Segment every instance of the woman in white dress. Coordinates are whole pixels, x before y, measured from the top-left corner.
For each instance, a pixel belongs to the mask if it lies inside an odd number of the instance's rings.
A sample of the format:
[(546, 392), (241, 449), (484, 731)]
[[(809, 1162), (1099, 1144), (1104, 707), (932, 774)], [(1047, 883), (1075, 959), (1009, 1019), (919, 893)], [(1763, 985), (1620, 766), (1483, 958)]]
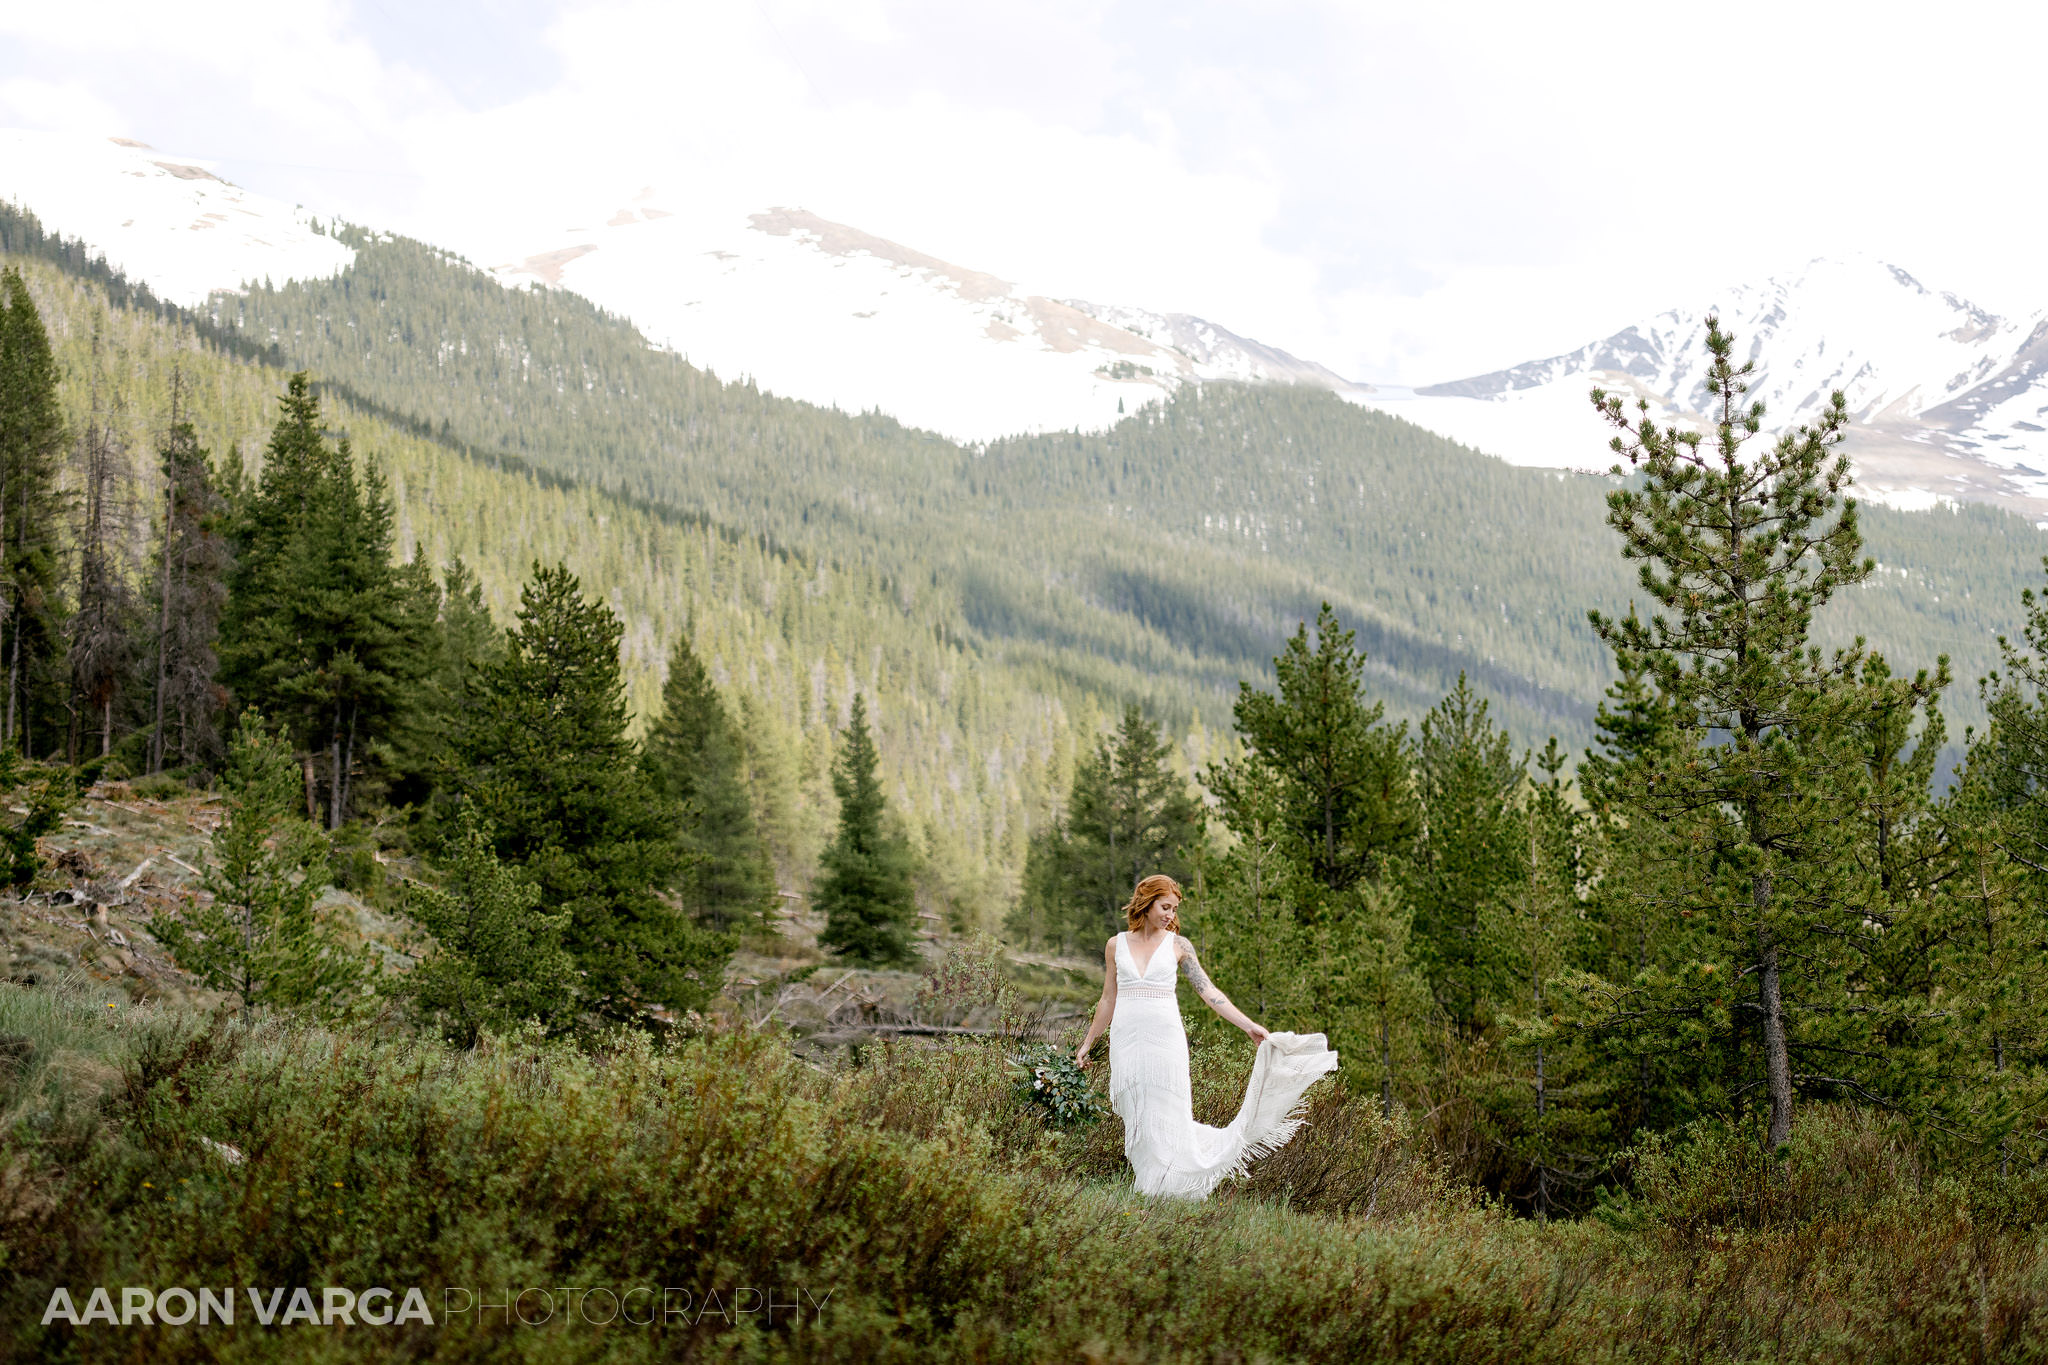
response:
[[(1243, 1174), (1251, 1161), (1284, 1145), (1304, 1121), (1299, 1112), (1304, 1091), (1339, 1064), (1323, 1034), (1272, 1033), (1243, 1014), (1205, 975), (1191, 942), (1176, 931), (1181, 889), (1171, 877), (1156, 874), (1140, 881), (1124, 911), (1129, 928), (1106, 943), (1104, 992), (1076, 1058), (1081, 1067), (1105, 1027), (1109, 1032), (1111, 1106), (1125, 1124), (1125, 1149), (1139, 1193), (1203, 1200), (1221, 1180)], [(1175, 967), (1208, 1006), (1259, 1044), (1239, 1114), (1226, 1129), (1197, 1123), (1193, 1118), (1187, 1039), (1175, 992)]]

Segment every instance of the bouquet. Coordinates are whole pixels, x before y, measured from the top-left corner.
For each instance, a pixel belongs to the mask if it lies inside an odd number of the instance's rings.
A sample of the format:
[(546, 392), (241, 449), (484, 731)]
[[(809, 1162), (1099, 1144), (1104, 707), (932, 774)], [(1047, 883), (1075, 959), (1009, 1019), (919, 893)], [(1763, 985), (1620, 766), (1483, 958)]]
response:
[(1017, 1078), (1019, 1097), (1026, 1103), (1042, 1110), (1047, 1120), (1058, 1128), (1083, 1127), (1102, 1118), (1108, 1111), (1091, 1087), (1087, 1073), (1078, 1065), (1069, 1051), (1050, 1044), (1036, 1042), (1009, 1056), (1011, 1074)]

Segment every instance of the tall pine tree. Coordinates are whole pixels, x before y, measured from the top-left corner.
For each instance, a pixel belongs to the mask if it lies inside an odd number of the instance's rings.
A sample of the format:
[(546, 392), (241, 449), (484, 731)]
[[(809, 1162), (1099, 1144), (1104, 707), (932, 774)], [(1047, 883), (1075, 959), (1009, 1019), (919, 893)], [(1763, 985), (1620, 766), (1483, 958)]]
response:
[(219, 717), (226, 698), (218, 679), (217, 641), (229, 563), (225, 502), (216, 486), (211, 462), (184, 410), (182, 378), (174, 373), (170, 424), (158, 447), (165, 497), (150, 600), (157, 615), (148, 771), (213, 761), (220, 752)]
[(619, 652), (622, 626), (608, 605), (584, 598), (579, 581), (566, 567), (535, 565), (503, 653), (480, 671), (471, 720), (456, 737), (454, 795), (469, 797), (479, 818), (493, 828), (496, 853), (539, 888), (542, 909), (571, 915), (564, 940), (581, 973), (582, 1006), (603, 1019), (643, 1023), (656, 1008), (677, 1011), (701, 1005), (718, 987), (730, 940), (697, 928), (672, 898), (691, 861), (675, 838), (681, 811), (656, 791), (630, 738)]
[(684, 630), (670, 654), (660, 713), (647, 731), (642, 762), (659, 793), (688, 810), (679, 838), (696, 859), (679, 889), (684, 903), (701, 924), (719, 930), (746, 924), (765, 925), (776, 893), (773, 876), (756, 824), (746, 780), (743, 739)]
[(11, 266), (0, 273), (6, 311), (0, 317), (0, 594), (4, 594), (4, 619), (0, 619), (0, 666), (6, 670), (5, 736), (27, 753), (53, 748), (54, 708), (38, 704), (62, 647), (63, 619), (59, 566), (62, 501), (57, 481), (67, 436), (58, 397), (58, 369), (40, 314), (19, 271)]
[[(352, 809), (351, 790), (363, 762), (378, 759), (397, 728), (427, 653), (413, 596), (392, 558), (393, 512), (381, 475), (372, 464), (359, 475), (347, 441), (328, 443), (308, 375), (292, 375), (257, 487), (241, 499), (236, 518), (236, 560), (221, 630), (222, 675), (242, 704), (256, 704), (286, 721), (304, 756), (309, 810), (323, 809), (328, 827), (337, 829)], [(325, 802), (317, 801), (318, 777), (324, 772)]]
[(100, 366), (101, 336), (94, 332), (91, 415), (81, 439), (77, 467), (81, 486), (74, 537), (76, 549), (75, 609), (71, 616), (67, 657), (70, 678), (68, 756), (75, 764), (83, 754), (110, 755), (113, 747), (116, 708), (132, 672), (137, 639), (138, 614), (127, 550), (132, 515), (129, 462), (119, 431), (122, 426), (118, 393), (109, 389), (103, 399)]
[(1186, 881), (1202, 849), (1205, 821), (1202, 805), (1170, 764), (1171, 744), (1138, 704), (1128, 703), (1113, 734), (1102, 736), (1078, 765), (1065, 813), (1038, 833), (1027, 853), (1026, 895), (1012, 926), (1019, 933), (1036, 924), (1063, 946), (1097, 941), (1122, 928), (1118, 913), (1139, 879), (1158, 872)]
[(856, 693), (831, 780), (840, 805), (837, 835), (825, 852), (812, 904), (827, 917), (819, 942), (851, 960), (874, 965), (901, 965), (917, 960), (911, 936), (916, 913), (913, 885), (914, 857), (901, 832), (888, 828), (886, 800), (879, 777), (879, 758), (867, 720), (865, 699)]
[(1285, 802), (1313, 878), (1330, 892), (1344, 892), (1363, 880), (1377, 880), (1420, 828), (1409, 769), (1405, 723), (1385, 724), (1383, 703), (1366, 701), (1363, 680), (1365, 655), (1355, 647), (1355, 632), (1343, 628), (1327, 601), (1318, 614), (1312, 648), (1305, 622), (1275, 660), (1277, 692), (1264, 693), (1244, 682), (1233, 712), (1245, 752), (1243, 757), (1212, 766), (1208, 782), (1229, 820), (1232, 809), (1246, 801), (1248, 765), (1263, 765), (1280, 779)]
[(1527, 775), (1526, 761), (1515, 758), (1509, 737), (1491, 722), (1488, 702), (1473, 692), (1462, 672), (1454, 689), (1422, 721), (1414, 757), (1423, 828), (1404, 871), (1419, 942), (1437, 1002), (1452, 1026), (1469, 1035), (1480, 1027), (1488, 1001), (1502, 996), (1508, 970), (1498, 926), (1504, 888), (1515, 878), (1523, 834), (1515, 805)]
[(1734, 339), (1708, 320), (1709, 385), (1718, 413), (1710, 451), (1694, 433), (1627, 415), (1621, 398), (1594, 391), (1597, 409), (1621, 432), (1612, 444), (1643, 477), (1609, 494), (1609, 517), (1658, 612), (1648, 621), (1589, 613), (1594, 629), (1618, 654), (1641, 664), (1668, 705), (1679, 741), (1621, 772), (1621, 804), (1631, 817), (1677, 826), (1663, 902), (1705, 930), (1655, 1008), (1621, 1009), (1605, 1019), (1614, 1028), (1700, 1034), (1749, 1074), (1730, 1078), (1729, 1098), (1762, 1090), (1767, 1099), (1766, 1143), (1774, 1148), (1790, 1140), (1796, 1096), (1802, 1091), (1839, 1092), (1846, 1083), (1831, 1024), (1839, 1019), (1855, 917), (1845, 914), (1838, 801), (1854, 758), (1839, 743), (1860, 657), (1856, 649), (1824, 659), (1809, 647), (1812, 613), (1842, 588), (1862, 581), (1874, 566), (1862, 558), (1855, 503), (1840, 496), (1849, 479), (1847, 457), (1835, 452), (1849, 415), (1839, 392), (1817, 422), (1785, 434), (1760, 455), (1743, 448), (1761, 429), (1763, 406), (1741, 401), (1755, 362), (1733, 363)]

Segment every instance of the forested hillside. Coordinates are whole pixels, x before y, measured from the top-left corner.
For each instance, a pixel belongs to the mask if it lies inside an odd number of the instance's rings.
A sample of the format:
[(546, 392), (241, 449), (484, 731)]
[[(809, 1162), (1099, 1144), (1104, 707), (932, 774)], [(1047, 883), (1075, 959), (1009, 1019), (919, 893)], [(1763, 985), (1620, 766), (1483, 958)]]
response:
[[(1067, 796), (1076, 756), (1128, 699), (1141, 702), (1179, 738), (1173, 766), (1193, 775), (1213, 754), (1240, 680), (1266, 677), (1279, 642), (1326, 599), (1359, 631), (1371, 683), (1394, 718), (1417, 719), (1466, 672), (1519, 744), (1583, 746), (1611, 666), (1583, 614), (1626, 602), (1634, 585), (1602, 520), (1606, 480), (1519, 470), (1317, 391), (1214, 384), (1133, 415), (1110, 434), (1031, 437), (965, 450), (887, 419), (821, 410), (706, 375), (571, 294), (512, 289), (430, 247), (346, 229), (359, 263), (338, 279), (219, 298), (211, 318), (187, 318), (14, 219), (5, 225), (59, 346), (67, 411), (82, 423), (96, 386), (140, 473), (167, 414), (172, 370), (181, 370), (202, 444), (256, 468), (287, 365), (309, 365), (324, 383), (329, 421), (390, 476), (401, 553), (468, 561), (501, 621), (535, 560), (564, 560), (618, 609), (635, 724), (653, 711), (670, 642), (685, 625), (746, 723), (754, 791), (786, 884), (805, 884), (830, 825), (829, 740), (858, 687), (873, 692), (881, 760), (926, 857), (926, 892), (959, 922), (992, 922), (1015, 898), (1027, 837)], [(1865, 509), (1865, 533), (1884, 569), (1816, 625), (1831, 644), (1861, 632), (1903, 667), (1951, 654), (1959, 680), (1946, 705), (1964, 723), (1979, 718), (1973, 687), (2048, 539), (2020, 520), (1981, 508), (1913, 515)]]
[[(1258, 676), (1285, 635), (1327, 598), (1358, 628), (1393, 714), (1417, 718), (1465, 671), (1496, 701), (1510, 730), (1530, 745), (1555, 732), (1575, 751), (1590, 739), (1593, 704), (1611, 675), (1584, 612), (1625, 602), (1636, 586), (1603, 521), (1608, 480), (1518, 469), (1318, 390), (1212, 384), (1133, 415), (1109, 434), (1030, 437), (966, 450), (876, 415), (848, 416), (722, 381), (648, 344), (628, 324), (563, 291), (511, 289), (446, 253), (406, 240), (339, 227), (358, 259), (341, 277), (217, 298), (213, 322), (248, 345), (267, 348), (463, 449), (514, 454), (539, 469), (715, 520), (956, 597), (963, 631), (1088, 690), (1141, 698), (1175, 721), (1192, 707), (1219, 729), (1238, 679)], [(1993, 638), (2048, 547), (2048, 538), (2019, 518), (1978, 507), (1922, 515), (1866, 508), (1865, 535), (1885, 571), (1819, 626), (1829, 644), (1860, 634), (1901, 663), (1928, 664), (1945, 651), (1968, 684), (1994, 662)], [(1979, 719), (1968, 685), (1950, 699), (1963, 720)], [(1589, 407), (1586, 443), (1597, 452), (1608, 436)]]
[[(1095, 694), (1027, 661), (1005, 667), (961, 635), (956, 596), (930, 581), (902, 582), (869, 565), (816, 559), (710, 522), (492, 464), (391, 425), (330, 393), (326, 416), (391, 481), (399, 552), (443, 563), (459, 555), (475, 572), (495, 617), (508, 621), (535, 561), (564, 561), (620, 615), (631, 706), (641, 721), (655, 709), (670, 644), (686, 628), (741, 715), (755, 797), (787, 885), (803, 885), (829, 832), (834, 806), (826, 778), (832, 735), (860, 688), (874, 696), (877, 735), (891, 789), (926, 857), (932, 897), (968, 917), (1010, 894), (1032, 813), (1067, 779), (1073, 734), (1098, 725)], [(155, 313), (109, 307), (103, 289), (35, 259), (19, 260), (57, 351), (65, 411), (76, 428), (88, 420), (96, 382), (118, 445), (139, 478), (150, 480), (176, 370), (201, 444), (219, 456), (238, 450), (253, 471), (276, 416), (283, 372), (224, 355)], [(129, 506), (125, 525), (139, 549), (151, 531), (147, 503)], [(1198, 733), (1186, 763), (1207, 756)]]

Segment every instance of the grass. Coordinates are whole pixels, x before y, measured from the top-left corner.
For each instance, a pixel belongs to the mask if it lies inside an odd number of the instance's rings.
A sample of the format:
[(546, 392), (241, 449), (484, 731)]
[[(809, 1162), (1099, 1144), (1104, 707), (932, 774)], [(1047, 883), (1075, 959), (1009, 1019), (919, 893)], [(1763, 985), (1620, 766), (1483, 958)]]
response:
[[(1639, 1151), (1636, 1194), (1577, 1224), (1519, 1221), (1454, 1183), (1417, 1135), (1366, 1098), (1320, 1092), (1310, 1128), (1245, 1181), (1201, 1205), (1150, 1201), (1131, 1193), (1115, 1120), (1072, 1134), (1048, 1131), (1012, 1097), (998, 1044), (872, 1045), (854, 1069), (832, 1073), (799, 1060), (774, 1032), (722, 1030), (656, 1048), (636, 1037), (587, 1053), (523, 1037), (457, 1053), (385, 1016), (335, 1026), (117, 1007), (75, 981), (57, 988), (0, 986), (0, 1033), (31, 1040), (31, 1061), (7, 1081), (0, 1187), (0, 1329), (18, 1356), (68, 1360), (327, 1359), (976, 1361), (1593, 1360), (2025, 1361), (2048, 1356), (2048, 1262), (2033, 1193), (2008, 1190), (2003, 1201), (1918, 1159), (1910, 1136), (1857, 1114), (1809, 1109), (1788, 1162), (1773, 1169), (1725, 1134)], [(375, 1328), (39, 1327), (52, 1285), (91, 1286), (422, 1286), (437, 1323)], [(707, 1291), (801, 1286), (829, 1306), (795, 1326), (712, 1314), (641, 1327), (442, 1319), (443, 1289), (638, 1285)], [(1225, 1117), (1248, 1061), (1237, 1052), (1197, 1050), (1197, 1113)]]

